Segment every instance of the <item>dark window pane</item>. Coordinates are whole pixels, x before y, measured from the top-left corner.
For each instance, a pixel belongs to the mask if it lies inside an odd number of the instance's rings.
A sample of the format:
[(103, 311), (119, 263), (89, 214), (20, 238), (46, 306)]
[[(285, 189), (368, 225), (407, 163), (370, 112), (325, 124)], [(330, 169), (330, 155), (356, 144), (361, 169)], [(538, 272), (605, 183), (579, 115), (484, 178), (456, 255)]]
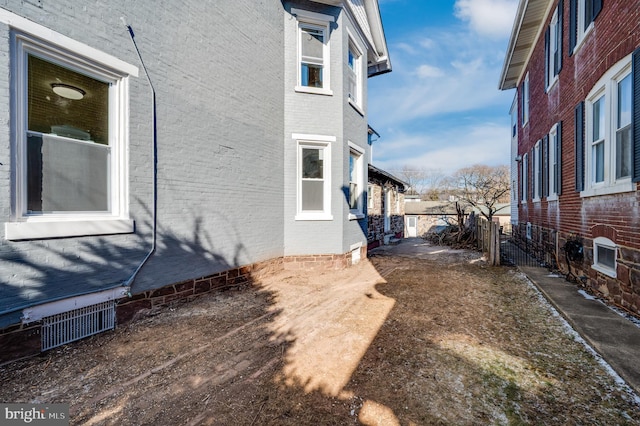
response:
[(612, 269), (615, 267), (615, 249), (598, 245), (597, 248), (598, 264)]
[[(44, 133), (50, 133), (66, 137), (83, 140), (87, 140), (106, 145), (109, 140), (108, 127), (109, 84), (52, 63), (38, 57), (29, 55), (28, 62), (28, 130)], [(57, 85), (71, 93), (82, 94), (80, 99), (71, 99), (65, 95), (59, 95), (52, 90)]]
[(323, 179), (323, 166), (322, 151), (317, 149), (313, 149), (303, 148), (302, 153), (303, 158), (302, 179)]

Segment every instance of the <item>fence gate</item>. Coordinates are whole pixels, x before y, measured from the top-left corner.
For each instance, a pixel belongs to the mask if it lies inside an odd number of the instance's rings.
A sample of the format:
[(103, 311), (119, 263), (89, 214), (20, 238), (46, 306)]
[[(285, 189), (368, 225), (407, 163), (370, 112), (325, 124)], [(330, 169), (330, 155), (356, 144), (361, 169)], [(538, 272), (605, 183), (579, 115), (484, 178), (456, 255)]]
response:
[(530, 228), (526, 227), (524, 232), (518, 232), (517, 228), (513, 231), (511, 227), (505, 227), (501, 234), (500, 243), (500, 256), (501, 264), (506, 265), (536, 267), (541, 267), (552, 269), (557, 269), (555, 241), (555, 235), (541, 234), (531, 235)]

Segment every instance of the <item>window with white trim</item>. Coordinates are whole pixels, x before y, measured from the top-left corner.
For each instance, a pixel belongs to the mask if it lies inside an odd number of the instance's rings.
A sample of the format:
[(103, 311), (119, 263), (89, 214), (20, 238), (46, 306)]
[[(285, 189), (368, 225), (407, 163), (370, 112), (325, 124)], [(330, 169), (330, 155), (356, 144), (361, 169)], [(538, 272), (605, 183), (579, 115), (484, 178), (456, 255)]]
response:
[(545, 33), (545, 65), (546, 73), (545, 77), (546, 87), (548, 89), (557, 81), (558, 77), (557, 77), (561, 69), (562, 63), (562, 1), (556, 9), (552, 17), (550, 24)]
[(368, 185), (367, 190), (367, 210), (372, 210), (375, 208), (374, 197), (374, 189), (373, 185)]
[(529, 103), (530, 99), (529, 86), (529, 73), (527, 73), (524, 80), (522, 84), (522, 126), (524, 126), (528, 123), (529, 119)]
[[(133, 232), (133, 221), (128, 218), (127, 170), (128, 72), (138, 73), (136, 68), (74, 41), (67, 42), (70, 46), (80, 49), (81, 53), (30, 35), (17, 32), (12, 35), (15, 48), (13, 67), (15, 89), (13, 102), (16, 113), (13, 125), (15, 132), (15, 195), (12, 207), (12, 221), (5, 224), (5, 237), (12, 240), (123, 233)], [(103, 62), (114, 62), (115, 68), (110, 67)], [(65, 42), (67, 38), (60, 36), (57, 40)]]
[(331, 200), (330, 187), (331, 165), (330, 144), (325, 142), (307, 141), (298, 141), (298, 174), (297, 197), (297, 213), (296, 220), (331, 220)]
[(592, 89), (585, 102), (585, 187), (580, 195), (588, 196), (630, 191), (634, 188), (631, 183), (632, 165), (631, 121), (632, 93), (631, 56), (628, 56), (609, 70)]
[(349, 173), (348, 196), (348, 200), (350, 212), (350, 219), (360, 219), (364, 217), (363, 206), (363, 156), (364, 152), (358, 147), (350, 142), (349, 143)]
[(359, 108), (362, 108), (362, 55), (361, 50), (350, 37), (348, 48), (347, 73), (348, 77), (348, 97), (349, 101)]
[(541, 170), (542, 172), (541, 144), (540, 140), (536, 142), (532, 153), (533, 155), (533, 201), (536, 202), (540, 201), (542, 188), (541, 181), (542, 175)]
[(298, 18), (297, 33), (298, 66), (296, 91), (328, 95), (332, 94), (330, 87), (330, 51), (329, 47), (330, 29), (330, 23), (336, 19), (332, 16), (301, 10), (293, 8), (292, 13)]
[(557, 200), (558, 188), (559, 183), (557, 178), (558, 176), (558, 172), (559, 162), (557, 157), (559, 137), (558, 136), (558, 126), (556, 123), (549, 132), (549, 138), (548, 149), (546, 154), (548, 159), (547, 177), (548, 187), (548, 194), (547, 199), (550, 201)]
[(570, 51), (570, 55), (574, 52), (576, 48), (580, 46), (587, 35), (593, 27), (593, 22), (601, 11), (603, 0), (572, 0), (570, 3), (570, 23), (569, 27), (570, 31), (569, 43)]
[(615, 278), (617, 275), (617, 245), (609, 239), (604, 237), (598, 237), (594, 239), (593, 246), (593, 263), (592, 268), (608, 276)]
[(522, 158), (521, 169), (521, 180), (522, 184), (521, 199), (522, 202), (526, 202), (528, 198), (528, 155), (525, 153)]

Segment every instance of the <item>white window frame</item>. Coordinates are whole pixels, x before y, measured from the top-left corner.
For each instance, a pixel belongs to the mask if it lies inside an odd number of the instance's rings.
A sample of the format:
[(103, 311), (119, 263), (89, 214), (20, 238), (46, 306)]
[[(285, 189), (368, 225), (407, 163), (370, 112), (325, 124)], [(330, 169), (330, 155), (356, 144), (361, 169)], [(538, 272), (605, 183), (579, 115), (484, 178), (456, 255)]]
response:
[(517, 97), (515, 97), (511, 107), (510, 113), (511, 119), (511, 137), (512, 141), (516, 141), (518, 136), (518, 128), (517, 130), (518, 122), (518, 110), (519, 112), (518, 106)]
[(586, 10), (585, 0), (577, 0), (576, 42), (573, 52), (577, 52), (585, 40), (587, 35), (591, 32), (594, 27), (594, 19), (589, 24), (585, 26)]
[[(296, 63), (297, 69), (297, 84), (295, 88), (296, 92), (326, 95), (333, 95), (330, 82), (331, 73), (330, 66), (330, 24), (335, 21), (335, 17), (333, 16), (292, 8), (291, 12), (297, 19), (297, 59)], [(302, 54), (302, 42), (303, 30), (307, 28), (323, 31), (323, 37), (322, 80), (323, 88), (310, 87), (302, 85), (302, 65), (303, 61)]]
[[(349, 154), (347, 168), (348, 175), (350, 175), (350, 163), (352, 155), (355, 159), (355, 166), (356, 182), (355, 182), (357, 189), (356, 195), (357, 205), (355, 209), (351, 207), (349, 202), (350, 211), (349, 212), (349, 220), (357, 220), (365, 217), (363, 206), (364, 172), (364, 156), (365, 152), (364, 149), (358, 146), (352, 142), (348, 140)], [(348, 176), (347, 183), (349, 190), (349, 197), (351, 197), (351, 176)]]
[(375, 207), (374, 194), (374, 187), (372, 184), (368, 184), (367, 187), (367, 210), (369, 211), (374, 209)]
[[(585, 103), (585, 143), (584, 147), (585, 157), (585, 189), (579, 194), (584, 197), (633, 191), (634, 186), (630, 175), (616, 180), (616, 138), (618, 94), (618, 83), (631, 73), (631, 54), (608, 70), (588, 94)], [(600, 182), (595, 182), (595, 160), (592, 147), (593, 141), (593, 105), (604, 96), (604, 180)]]
[(532, 152), (533, 156), (533, 202), (540, 202), (542, 189), (540, 184), (541, 172), (541, 142), (539, 139), (536, 143)]
[(558, 188), (561, 182), (556, 182), (557, 173), (557, 169), (560, 165), (556, 157), (558, 140), (558, 125), (556, 124), (549, 130), (548, 155), (548, 167), (546, 171), (547, 175), (548, 189), (547, 201), (556, 201), (558, 198), (557, 186)]
[[(334, 220), (331, 211), (331, 144), (337, 139), (333, 136), (296, 134), (292, 134), (292, 138), (296, 140), (297, 148), (297, 165), (296, 182), (297, 204), (297, 213), (294, 220), (307, 221), (325, 221)], [(311, 149), (317, 149), (323, 151), (323, 209), (310, 211), (302, 209), (302, 174), (303, 160), (302, 156), (304, 148)]]
[[(610, 277), (615, 278), (617, 277), (617, 255), (618, 251), (617, 246), (614, 242), (607, 238), (603, 237), (596, 237), (593, 242), (593, 261), (592, 268)], [(599, 261), (598, 250), (599, 247), (605, 248), (613, 251), (613, 255), (614, 263), (613, 267), (602, 263)]]
[[(347, 73), (348, 77), (347, 82), (347, 97), (350, 104), (362, 115), (364, 115), (363, 98), (363, 76), (362, 65), (363, 51), (355, 41), (349, 32), (346, 66), (347, 64)], [(353, 67), (350, 66), (349, 61), (349, 56), (353, 56)], [(356, 87), (352, 91), (352, 85)]]
[(522, 164), (521, 168), (522, 174), (522, 188), (521, 201), (524, 203), (528, 201), (528, 155), (526, 152), (522, 157)]
[(529, 73), (527, 73), (524, 80), (522, 94), (523, 99), (522, 118), (522, 127), (529, 123), (530, 90), (530, 86)]
[[(5, 222), (5, 239), (16, 240), (130, 233), (134, 231), (134, 221), (129, 218), (128, 203), (128, 162), (129, 76), (138, 77), (138, 68), (114, 57), (5, 10), (0, 9), (0, 22), (11, 26), (13, 88), (12, 109), (15, 113), (12, 123), (12, 149), (15, 154), (13, 159), (11, 216), (9, 222)], [(110, 189), (109, 212), (77, 212), (27, 214), (26, 201), (26, 160), (27, 116), (28, 108), (26, 94), (28, 80), (27, 71), (27, 52), (44, 58), (80, 73), (110, 83), (109, 96), (109, 145), (110, 152), (109, 185)]]
[(559, 19), (558, 8), (556, 8), (551, 20), (549, 27), (549, 40), (548, 57), (546, 58), (547, 64), (547, 83), (548, 81), (547, 92), (558, 80), (558, 73), (556, 73), (556, 55), (562, 40), (558, 37), (560, 33), (559, 28)]

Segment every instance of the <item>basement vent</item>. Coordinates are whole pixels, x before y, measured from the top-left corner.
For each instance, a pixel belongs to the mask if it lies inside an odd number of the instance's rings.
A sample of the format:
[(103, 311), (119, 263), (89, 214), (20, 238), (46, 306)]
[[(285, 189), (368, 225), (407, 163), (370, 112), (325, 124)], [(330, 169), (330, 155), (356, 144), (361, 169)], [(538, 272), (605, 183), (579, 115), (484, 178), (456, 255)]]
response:
[(43, 323), (41, 331), (42, 339), (42, 351), (50, 349), (105, 331), (115, 328), (115, 301), (112, 300), (68, 311), (42, 318)]

